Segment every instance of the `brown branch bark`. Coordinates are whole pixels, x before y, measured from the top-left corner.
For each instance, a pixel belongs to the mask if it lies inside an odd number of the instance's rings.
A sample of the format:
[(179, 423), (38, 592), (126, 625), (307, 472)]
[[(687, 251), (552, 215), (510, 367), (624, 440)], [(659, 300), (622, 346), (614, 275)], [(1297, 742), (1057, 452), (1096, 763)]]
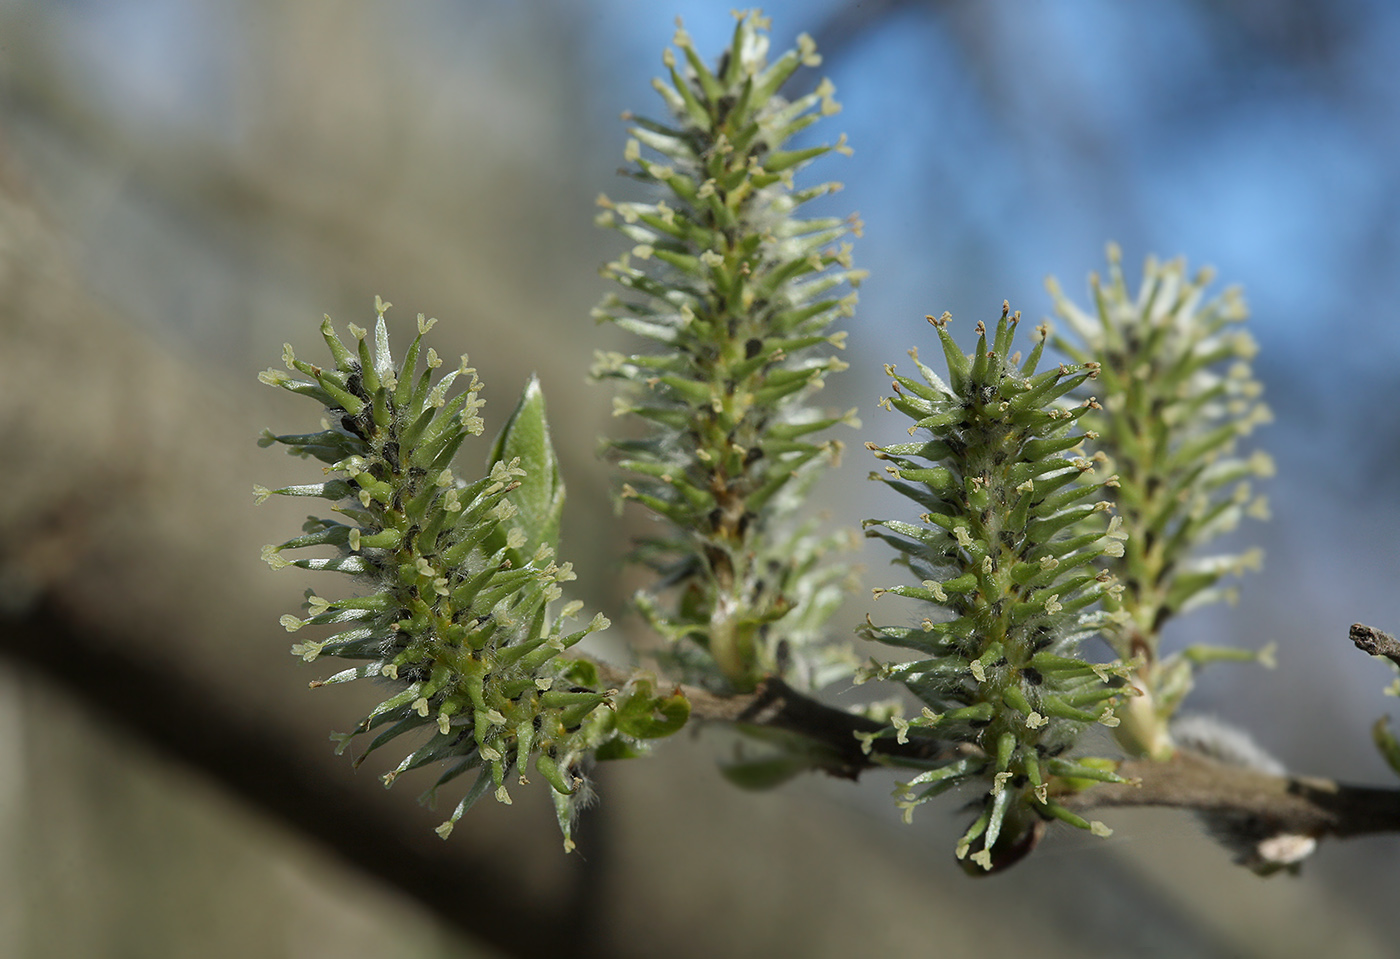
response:
[[(1250, 831), (1260, 837), (1284, 834), (1313, 837), (1348, 837), (1400, 831), (1400, 790), (1350, 785), (1319, 777), (1270, 774), (1218, 761), (1182, 748), (1171, 761), (1127, 760), (1118, 771), (1129, 783), (1099, 785), (1083, 792), (1061, 797), (1061, 803), (1079, 812), (1097, 808), (1135, 806), (1173, 807), (1205, 815), (1236, 817), (1248, 821)], [(892, 739), (874, 739), (867, 754), (856, 736), (879, 731), (883, 725), (873, 720), (822, 704), (771, 677), (750, 694), (723, 696), (689, 686), (684, 689), (692, 704), (692, 717), (701, 721), (749, 724), (800, 733), (822, 744), (832, 759), (821, 771), (852, 780), (868, 769), (899, 764), (900, 760), (927, 760), (951, 755), (960, 747), (947, 743), (911, 737), (905, 744)], [(1400, 643), (1378, 631), (1381, 647), (1400, 655)], [(625, 673), (609, 670), (609, 682), (625, 682)]]
[[(864, 770), (884, 765), (883, 759), (928, 760), (951, 756), (961, 747), (932, 739), (910, 739), (902, 744), (891, 738), (871, 741), (868, 753), (857, 736), (877, 733), (887, 727), (876, 720), (825, 704), (794, 689), (778, 677), (768, 677), (749, 693), (722, 695), (694, 686), (680, 687), (691, 704), (691, 716), (694, 720), (771, 728), (803, 735), (824, 747), (821, 771), (839, 778), (855, 780)], [(608, 685), (621, 686), (631, 677), (630, 671), (599, 662), (600, 675)]]
[(1189, 810), (1200, 813), (1251, 816), (1261, 833), (1341, 838), (1400, 831), (1400, 790), (1349, 785), (1318, 777), (1268, 774), (1224, 763), (1181, 749), (1173, 759), (1163, 762), (1136, 760), (1125, 762), (1118, 771), (1132, 783), (1099, 785), (1083, 793), (1063, 799), (1064, 804), (1078, 810), (1122, 806), (1162, 806)]
[(1388, 659), (1396, 665), (1400, 665), (1400, 642), (1393, 636), (1374, 627), (1356, 623), (1350, 627), (1349, 636), (1352, 642), (1362, 651), (1374, 656), (1380, 656)]

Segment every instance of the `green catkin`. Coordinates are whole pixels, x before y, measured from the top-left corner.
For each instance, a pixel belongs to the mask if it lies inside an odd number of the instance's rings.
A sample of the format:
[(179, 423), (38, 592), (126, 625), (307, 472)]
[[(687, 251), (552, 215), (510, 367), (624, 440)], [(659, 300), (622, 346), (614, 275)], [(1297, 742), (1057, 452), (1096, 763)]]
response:
[[(1093, 309), (1083, 310), (1068, 299), (1053, 280), (1047, 285), (1071, 337), (1054, 337), (1055, 346), (1071, 358), (1099, 365), (1106, 402), (1083, 418), (1083, 426), (1094, 435), (1091, 445), (1118, 481), (1104, 492), (1122, 521), (1124, 552), (1099, 564), (1114, 573), (1124, 588), (1107, 606), (1120, 614), (1104, 635), (1121, 658), (1139, 661), (1131, 682), (1145, 694), (1127, 708), (1116, 737), (1131, 754), (1165, 760), (1175, 750), (1167, 727), (1203, 660), (1199, 649), (1162, 656), (1158, 646), (1163, 625), (1178, 614), (1235, 595), (1224, 582), (1260, 565), (1258, 549), (1234, 555), (1200, 556), (1200, 548), (1247, 517), (1266, 518), (1268, 502), (1253, 491), (1253, 481), (1273, 475), (1273, 462), (1265, 453), (1238, 454), (1240, 441), (1271, 417), (1249, 365), (1257, 347), (1241, 326), (1249, 315), (1238, 289), (1207, 298), (1210, 270), (1188, 276), (1184, 262), (1147, 259), (1138, 291), (1128, 290), (1117, 246), (1109, 246), (1107, 278), (1091, 277)], [(1206, 659), (1270, 660), (1272, 648), (1257, 652), (1218, 649)]]
[(921, 442), (869, 448), (885, 463), (885, 475), (871, 474), (925, 509), (918, 524), (891, 520), (867, 521), (867, 534), (884, 540), (922, 584), (875, 590), (920, 600), (936, 607), (917, 629), (870, 624), (864, 637), (915, 651), (915, 660), (883, 667), (882, 674), (904, 682), (925, 706), (922, 714), (887, 730), (885, 736), (919, 736), (964, 744), (964, 749), (908, 785), (933, 784), (922, 792), (902, 791), (905, 812), (955, 784), (977, 781), (985, 791), (981, 812), (958, 846), (958, 856), (984, 871), (1003, 865), (1027, 851), (1043, 818), (1066, 818), (1047, 788), (1048, 762), (1068, 750), (1087, 723), (1113, 724), (1122, 681), (1114, 669), (1083, 663), (1073, 656), (1079, 640), (1103, 626), (1102, 615), (1085, 610), (1117, 593), (1113, 579), (1092, 567), (1094, 561), (1123, 549), (1105, 510), (1088, 501), (1104, 483), (1088, 460), (1074, 454), (1083, 437), (1071, 430), (1096, 404), (1068, 405), (1064, 398), (1096, 374), (1093, 363), (1034, 372), (1047, 329), (1036, 330), (1036, 348), (1024, 363), (1009, 352), (1020, 317), (1005, 306), (992, 334), (979, 322), (976, 351), (964, 355), (948, 331), (948, 316), (931, 320), (949, 362), (948, 382), (914, 359), (921, 379), (907, 378), (887, 366), (895, 392), (881, 404), (910, 418)]
[(740, 12), (730, 48), (713, 68), (705, 64), (681, 28), (664, 58), (668, 76), (654, 84), (671, 114), (665, 122), (635, 118), (625, 155), (630, 175), (655, 189), (651, 202), (617, 202), (601, 196), (599, 223), (623, 233), (631, 250), (601, 272), (624, 288), (595, 309), (594, 316), (660, 345), (660, 354), (600, 354), (594, 377), (623, 381), (616, 411), (648, 423), (644, 437), (611, 444), (628, 481), (621, 494), (665, 520), (665, 532), (641, 544), (635, 557), (657, 571), (657, 584), (636, 596), (636, 606), (660, 634), (678, 641), (673, 653), (690, 677), (743, 691), (769, 673), (783, 673), (803, 686), (817, 685), (849, 666), (825, 652), (812, 653), (844, 591), (848, 567), (822, 561), (823, 556), (850, 539), (818, 535), (815, 525), (787, 523), (819, 472), (837, 460), (842, 444), (810, 435), (838, 423), (857, 424), (853, 412), (834, 417), (809, 405), (827, 375), (847, 367), (830, 352), (844, 346), (844, 334), (828, 331), (835, 318), (850, 315), (863, 271), (852, 269), (844, 236), (861, 231), (855, 218), (797, 218), (798, 206), (839, 188), (833, 183), (797, 190), (793, 180), (809, 162), (833, 150), (845, 153), (844, 138), (833, 144), (786, 151), (784, 143), (819, 117), (837, 111), (829, 81), (790, 102), (777, 92), (798, 68), (820, 63), (809, 37), (770, 62), (765, 19)]
[[(478, 779), (437, 832), (445, 839), (458, 819), (490, 787), (499, 801), (510, 803), (505, 777), (513, 768), (523, 782), (531, 759), (553, 792), (566, 848), (572, 848), (571, 827), (581, 789), (581, 770), (601, 747), (618, 750), (679, 729), (689, 709), (679, 695), (657, 696), (637, 682), (620, 692), (602, 687), (592, 664), (569, 658), (567, 651), (590, 633), (608, 626), (601, 614), (577, 631), (563, 629), (580, 604), (568, 604), (558, 616), (550, 609), (574, 575), (571, 566), (554, 561), (563, 491), (537, 382), (531, 381), (491, 451), (485, 475), (471, 483), (457, 478), (449, 465), (465, 438), (482, 433), (480, 381), (465, 359), (430, 387), (432, 371), (441, 361), (428, 349), (426, 372), (417, 374), (421, 340), (433, 323), (419, 317), (418, 332), (401, 367), (390, 356), (384, 304), (379, 300), (373, 335), (351, 325), (356, 349), (346, 348), (327, 318), (320, 328), (336, 365), (325, 370), (284, 353), (288, 368), (311, 378), (300, 381), (274, 369), (259, 376), (263, 382), (318, 399), (327, 409), (321, 433), (263, 437), (328, 464), (324, 484), (254, 491), (259, 503), (272, 494), (323, 497), (350, 523), (312, 518), (301, 535), (263, 550), (269, 565), (335, 570), (356, 575), (366, 595), (329, 600), (308, 592), (305, 618), (282, 617), (287, 630), (353, 624), (325, 639), (302, 641), (291, 651), (309, 663), (325, 655), (368, 662), (312, 686), (369, 678), (391, 681), (391, 693), (348, 734), (333, 736), (343, 749), (356, 737), (379, 729), (355, 764), (404, 733), (427, 731), (429, 736), (382, 779), (387, 787), (405, 772), (438, 761), (451, 765), (425, 797), (464, 772), (476, 770)], [(663, 711), (672, 721), (647, 727), (619, 725), (614, 710), (624, 707), (635, 712)], [(287, 560), (283, 551), (330, 546), (335, 556)]]

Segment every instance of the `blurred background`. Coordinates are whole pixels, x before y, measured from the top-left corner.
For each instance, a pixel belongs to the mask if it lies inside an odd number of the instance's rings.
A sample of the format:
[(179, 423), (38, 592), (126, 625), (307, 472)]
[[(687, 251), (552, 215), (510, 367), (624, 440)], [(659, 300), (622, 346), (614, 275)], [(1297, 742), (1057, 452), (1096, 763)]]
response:
[[(1327, 844), (1296, 878), (1255, 879), (1175, 812), (1112, 813), (1110, 841), (1058, 832), (1012, 873), (972, 883), (952, 863), (956, 801), (899, 824), (884, 779), (853, 784), (805, 780), (757, 797), (731, 790), (712, 769), (723, 738), (681, 736), (651, 760), (600, 772), (601, 805), (583, 822), (580, 854), (564, 859), (542, 795), (520, 795), (512, 810), (478, 808), (441, 844), (407, 781), (391, 794), (329, 753), (326, 731), (351, 726), (372, 694), (340, 687), (311, 694), (276, 617), (294, 608), (304, 584), (257, 561), (259, 545), (287, 537), (306, 510), (281, 502), (252, 510), (250, 486), (306, 481), (305, 464), (254, 447), (262, 426), (297, 432), (314, 411), (256, 383), (286, 342), (319, 357), (318, 318), (367, 324), (380, 293), (403, 343), (417, 311), (438, 317), (437, 350), (469, 353), (485, 379), (492, 432), (532, 370), (543, 379), (570, 497), (563, 552), (580, 570), (579, 595), (626, 631), (625, 525), (616, 523), (594, 438), (611, 427), (609, 391), (584, 383), (593, 350), (625, 345), (587, 317), (621, 238), (592, 228), (595, 195), (625, 196), (622, 109), (658, 113), (650, 82), (680, 14), (701, 50), (720, 51), (733, 27), (727, 4), (644, 0), (403, 0), (0, 0), (0, 627), (0, 955), (117, 956), (840, 955), (929, 951), (948, 955), (1391, 956), (1400, 937), (1395, 838)], [(923, 314), (951, 310), (960, 328), (995, 316), (1004, 298), (1033, 319), (1048, 313), (1047, 273), (1082, 302), (1107, 240), (1120, 242), (1131, 285), (1145, 255), (1184, 256), (1245, 287), (1274, 423), (1253, 438), (1277, 458), (1272, 520), (1238, 534), (1266, 548), (1266, 572), (1242, 582), (1239, 602), (1182, 621), (1172, 640), (1279, 646), (1277, 670), (1224, 666), (1207, 673), (1189, 707), (1244, 726), (1293, 770), (1365, 783), (1394, 782), (1368, 742), (1391, 672), (1350, 648), (1350, 622), (1400, 627), (1400, 499), (1393, 494), (1400, 451), (1400, 163), (1400, 7), (1382, 0), (1074, 0), (1048, 5), (1002, 0), (775, 0), (766, 5), (778, 49), (811, 32), (826, 62), (793, 81), (804, 89), (830, 75), (845, 111), (811, 131), (821, 141), (847, 132), (856, 155), (826, 158), (807, 175), (847, 183), (826, 208), (865, 219), (855, 259), (871, 271), (850, 329), (850, 374), (828, 387), (833, 407), (860, 406), (866, 428), (821, 495), (839, 523), (903, 508), (867, 485), (859, 441), (894, 435), (878, 408), (882, 366), (929, 339)], [(867, 585), (887, 583), (883, 557), (868, 556)], [(837, 626), (860, 622), (865, 603), (857, 596)]]

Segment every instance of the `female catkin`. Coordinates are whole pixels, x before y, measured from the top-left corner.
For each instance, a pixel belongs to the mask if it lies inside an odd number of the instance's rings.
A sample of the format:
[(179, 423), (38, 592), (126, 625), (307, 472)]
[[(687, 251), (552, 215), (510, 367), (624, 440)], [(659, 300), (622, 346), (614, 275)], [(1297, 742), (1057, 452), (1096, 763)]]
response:
[(1111, 577), (1095, 568), (1097, 558), (1123, 550), (1116, 522), (1109, 519), (1092, 460), (1078, 454), (1084, 437), (1071, 429), (1095, 404), (1066, 405), (1061, 399), (1096, 373), (1093, 363), (1037, 372), (1047, 330), (1042, 326), (1024, 363), (1010, 349), (1019, 318), (1005, 306), (992, 334), (979, 322), (976, 350), (963, 355), (948, 330), (948, 315), (931, 321), (941, 342), (950, 374), (946, 382), (911, 353), (922, 379), (906, 377), (887, 366), (894, 393), (881, 404), (912, 419), (916, 442), (870, 448), (887, 466), (876, 478), (921, 506), (919, 521), (871, 520), (866, 533), (886, 541), (921, 583), (874, 591), (913, 598), (934, 608), (914, 627), (868, 625), (866, 638), (914, 651), (914, 660), (880, 667), (879, 675), (903, 682), (924, 705), (920, 716), (893, 724), (884, 736), (923, 736), (957, 745), (897, 792), (905, 811), (956, 785), (976, 779), (986, 785), (981, 811), (958, 845), (958, 855), (987, 870), (1016, 859), (1036, 840), (1041, 819), (1056, 818), (1103, 832), (1059, 805), (1054, 795), (1056, 777), (1116, 778), (1111, 772), (1067, 758), (1066, 753), (1086, 723), (1115, 724), (1113, 706), (1124, 690), (1116, 669), (1075, 658), (1076, 643), (1101, 625), (1093, 606), (1117, 588)]
[(812, 160), (831, 151), (848, 152), (843, 141), (789, 150), (788, 140), (836, 107), (829, 81), (789, 103), (778, 91), (801, 66), (820, 63), (810, 38), (769, 62), (766, 22), (754, 13), (741, 13), (729, 49), (711, 69), (680, 28), (665, 58), (668, 79), (654, 82), (670, 114), (664, 122), (633, 118), (626, 171), (661, 195), (650, 202), (617, 202), (602, 196), (599, 223), (624, 233), (632, 248), (602, 271), (624, 290), (603, 300), (594, 316), (656, 343), (657, 353), (600, 355), (594, 376), (623, 382), (616, 411), (645, 423), (645, 435), (609, 444), (627, 480), (621, 493), (662, 519), (662, 532), (642, 543), (635, 557), (655, 570), (656, 580), (636, 596), (636, 605), (656, 631), (673, 641), (672, 656), (691, 679), (736, 690), (751, 689), (765, 674), (784, 673), (804, 686), (820, 684), (826, 669), (817, 643), (842, 594), (847, 567), (822, 560), (841, 540), (819, 534), (816, 525), (788, 523), (816, 476), (839, 457), (841, 443), (817, 437), (836, 423), (855, 423), (854, 412), (830, 415), (809, 405), (827, 375), (847, 366), (831, 352), (844, 346), (844, 334), (829, 332), (832, 321), (851, 312), (861, 272), (852, 268), (846, 234), (859, 232), (859, 222), (835, 217), (798, 218), (798, 207), (839, 188), (833, 182), (799, 189), (794, 178)]
[[(422, 339), (434, 322), (419, 317), (418, 332), (400, 366), (391, 359), (383, 302), (378, 302), (372, 345), (367, 331), (353, 326), (354, 350), (341, 341), (327, 318), (320, 329), (336, 364), (328, 369), (302, 361), (286, 346), (287, 372), (268, 370), (261, 381), (316, 399), (328, 412), (319, 433), (263, 437), (327, 463), (325, 482), (254, 492), (260, 502), (272, 494), (326, 498), (342, 519), (310, 519), (301, 535), (263, 550), (269, 565), (349, 573), (360, 581), (362, 594), (332, 600), (308, 591), (305, 618), (283, 616), (288, 631), (326, 626), (331, 636), (297, 643), (291, 651), (309, 662), (327, 656), (364, 662), (311, 685), (321, 686), (368, 678), (390, 681), (391, 694), (364, 717), (351, 733), (336, 737), (342, 749), (357, 736), (378, 731), (356, 762), (405, 733), (428, 733), (425, 740), (382, 778), (387, 786), (408, 771), (441, 761), (447, 767), (425, 798), (463, 773), (477, 770), (477, 779), (438, 831), (445, 838), (461, 815), (489, 789), (503, 803), (511, 802), (505, 779), (513, 769), (523, 783), (531, 764), (552, 789), (567, 848), (582, 768), (600, 749), (625, 750), (636, 740), (667, 734), (684, 723), (688, 708), (681, 696), (653, 696), (650, 684), (636, 682), (621, 693), (601, 685), (595, 665), (566, 655), (585, 636), (608, 625), (601, 614), (579, 630), (564, 629), (582, 603), (551, 611), (574, 571), (554, 559), (563, 494), (538, 384), (532, 380), (489, 454), (487, 474), (471, 482), (457, 477), (452, 464), (466, 437), (482, 433), (480, 382), (467, 360), (432, 382), (442, 362), (431, 347), (422, 356)], [(329, 546), (334, 556), (288, 560), (284, 551)]]

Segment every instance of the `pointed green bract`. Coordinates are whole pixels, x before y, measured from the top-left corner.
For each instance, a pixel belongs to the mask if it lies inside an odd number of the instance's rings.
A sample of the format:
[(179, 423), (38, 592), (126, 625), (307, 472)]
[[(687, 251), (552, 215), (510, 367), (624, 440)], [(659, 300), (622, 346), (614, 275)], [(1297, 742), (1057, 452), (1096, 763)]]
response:
[[(1257, 347), (1241, 326), (1249, 314), (1237, 289), (1208, 298), (1209, 270), (1188, 278), (1184, 262), (1147, 260), (1137, 292), (1128, 289), (1117, 247), (1110, 246), (1107, 279), (1091, 278), (1093, 309), (1080, 309), (1050, 281), (1056, 309), (1074, 337), (1055, 337), (1055, 345), (1077, 361), (1098, 363), (1104, 402), (1083, 420), (1119, 481), (1107, 492), (1128, 534), (1123, 554), (1102, 565), (1114, 572), (1124, 589), (1111, 606), (1124, 614), (1105, 635), (1122, 659), (1142, 658), (1132, 682), (1145, 693), (1125, 714), (1117, 737), (1130, 752), (1164, 760), (1173, 752), (1167, 723), (1192, 685), (1194, 672), (1204, 660), (1198, 653), (1160, 656), (1159, 640), (1163, 626), (1176, 615), (1234, 595), (1222, 583), (1260, 565), (1258, 549), (1232, 555), (1201, 555), (1201, 548), (1248, 517), (1266, 518), (1267, 502), (1253, 491), (1253, 481), (1273, 475), (1273, 461), (1261, 451), (1242, 456), (1239, 443), (1270, 416), (1249, 365)], [(1265, 659), (1263, 651), (1233, 657)]]
[[(986, 870), (1025, 852), (1041, 818), (1068, 818), (1049, 790), (1054, 764), (1088, 723), (1116, 724), (1115, 706), (1124, 689), (1119, 669), (1076, 659), (1078, 642), (1104, 625), (1094, 606), (1117, 593), (1117, 585), (1093, 563), (1122, 551), (1121, 535), (1097, 499), (1105, 481), (1093, 460), (1074, 454), (1084, 439), (1076, 425), (1096, 404), (1069, 402), (1066, 396), (1097, 373), (1094, 363), (1034, 373), (1038, 347), (1024, 363), (1010, 351), (1020, 316), (1004, 308), (991, 338), (981, 322), (975, 352), (964, 355), (949, 331), (949, 316), (930, 320), (949, 361), (948, 383), (918, 362), (922, 383), (888, 368), (895, 393), (881, 404), (913, 420), (910, 433), (923, 441), (871, 449), (885, 464), (885, 475), (871, 475), (918, 504), (920, 521), (872, 520), (866, 534), (885, 541), (921, 584), (875, 591), (921, 600), (931, 607), (918, 627), (868, 625), (864, 637), (916, 652), (913, 660), (881, 667), (876, 675), (903, 682), (925, 705), (920, 716), (895, 723), (883, 734), (903, 741), (916, 735), (966, 745), (901, 789), (900, 804), (906, 811), (955, 785), (975, 780), (986, 790), (981, 813), (958, 846), (958, 856)], [(1049, 331), (1039, 328), (1036, 347)]]
[[(463, 441), (483, 431), (479, 378), (466, 361), (431, 382), (442, 362), (430, 348), (420, 375), (421, 339), (433, 323), (424, 319), (401, 367), (390, 356), (384, 303), (379, 302), (371, 347), (367, 331), (351, 326), (357, 348), (347, 349), (327, 319), (321, 328), (336, 365), (325, 369), (298, 360), (287, 346), (286, 365), (309, 381), (268, 370), (262, 381), (320, 400), (327, 408), (323, 431), (263, 438), (330, 463), (325, 483), (254, 492), (260, 502), (272, 494), (322, 496), (345, 520), (311, 519), (301, 535), (264, 550), (269, 565), (333, 570), (357, 575), (369, 594), (330, 600), (308, 592), (305, 618), (282, 617), (288, 631), (323, 626), (331, 635), (297, 643), (291, 651), (308, 662), (328, 656), (364, 662), (312, 686), (365, 678), (390, 682), (388, 697), (338, 740), (342, 749), (357, 736), (374, 734), (355, 763), (406, 733), (418, 734), (418, 745), (383, 779), (387, 786), (405, 772), (436, 762), (449, 766), (428, 794), (468, 771), (477, 780), (438, 831), (445, 839), (457, 819), (489, 788), (500, 802), (510, 802), (506, 777), (514, 770), (522, 783), (532, 763), (552, 789), (567, 848), (575, 808), (584, 795), (582, 772), (600, 747), (618, 753), (640, 740), (666, 735), (683, 725), (689, 707), (679, 695), (658, 696), (635, 682), (622, 692), (602, 687), (595, 668), (568, 657), (567, 650), (608, 622), (600, 615), (578, 630), (565, 625), (582, 604), (567, 604), (560, 615), (550, 609), (574, 575), (571, 566), (554, 561), (563, 493), (538, 383), (532, 379), (491, 451), (485, 475), (471, 481), (457, 476), (450, 465)], [(287, 560), (282, 552), (328, 546), (334, 556)], [(619, 723), (614, 704), (625, 706), (627, 722)]]
[(847, 366), (832, 354), (845, 340), (828, 326), (851, 311), (862, 272), (852, 268), (844, 235), (860, 232), (857, 220), (796, 217), (798, 206), (838, 188), (834, 183), (798, 190), (793, 179), (812, 160), (832, 150), (847, 152), (843, 142), (789, 151), (784, 144), (821, 115), (836, 111), (829, 82), (789, 103), (776, 92), (799, 66), (818, 63), (809, 38), (770, 63), (764, 20), (740, 13), (731, 48), (712, 69), (703, 63), (683, 29), (673, 38), (682, 55), (667, 52), (668, 79), (655, 84), (671, 115), (663, 122), (637, 119), (625, 154), (631, 175), (657, 191), (652, 202), (615, 202), (603, 196), (600, 224), (620, 230), (633, 246), (602, 271), (625, 291), (604, 300), (594, 315), (660, 345), (659, 354), (601, 355), (594, 376), (624, 382), (617, 409), (649, 424), (645, 437), (612, 444), (621, 469), (630, 474), (621, 494), (664, 518), (668, 531), (641, 546), (636, 557), (656, 569), (659, 584), (638, 596), (637, 606), (661, 635), (680, 641), (674, 652), (694, 678), (748, 690), (764, 675), (784, 670), (804, 686), (823, 681), (822, 658), (807, 655), (839, 600), (846, 569), (821, 560), (839, 541), (784, 521), (802, 501), (813, 479), (839, 456), (841, 444), (812, 435), (838, 422), (855, 423), (854, 413), (834, 417), (809, 405), (827, 375)]
[(1373, 740), (1388, 765), (1395, 774), (1400, 775), (1400, 744), (1397, 740), (1390, 726), (1390, 717), (1387, 715), (1377, 720), (1372, 727)]
[[(488, 462), (517, 462), (524, 473), (510, 498), (517, 510), (516, 520), (525, 535), (525, 543), (518, 549), (508, 549), (507, 555), (515, 565), (522, 565), (542, 546), (557, 547), (565, 497), (565, 492), (545, 413), (544, 395), (536, 376), (531, 378), (492, 448)], [(506, 545), (500, 530), (488, 545), (498, 549)]]

